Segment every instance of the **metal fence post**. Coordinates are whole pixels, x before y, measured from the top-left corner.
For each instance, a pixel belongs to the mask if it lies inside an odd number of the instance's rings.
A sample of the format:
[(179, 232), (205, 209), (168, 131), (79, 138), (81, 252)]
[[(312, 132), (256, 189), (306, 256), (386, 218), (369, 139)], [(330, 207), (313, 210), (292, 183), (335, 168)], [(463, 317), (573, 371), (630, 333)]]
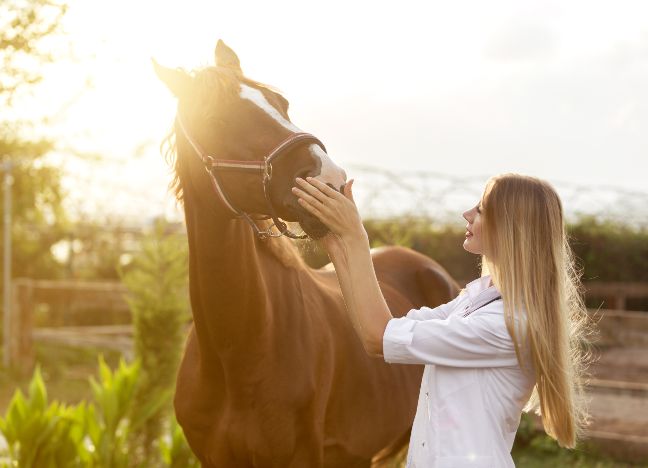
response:
[(11, 266), (12, 246), (11, 231), (12, 215), (11, 211), (12, 203), (11, 197), (13, 180), (12, 171), (13, 165), (11, 161), (5, 157), (1, 166), (4, 174), (4, 238), (3, 279), (3, 362), (6, 369), (11, 365), (10, 337), (12, 325), (11, 322)]

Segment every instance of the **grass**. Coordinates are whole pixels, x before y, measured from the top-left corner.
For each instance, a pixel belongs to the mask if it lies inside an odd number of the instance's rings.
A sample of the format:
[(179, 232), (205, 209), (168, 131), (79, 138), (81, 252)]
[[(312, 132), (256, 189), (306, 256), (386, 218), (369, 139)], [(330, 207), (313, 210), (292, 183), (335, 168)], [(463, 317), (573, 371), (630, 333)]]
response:
[(635, 466), (601, 455), (595, 447), (585, 444), (582, 445), (573, 450), (562, 449), (554, 440), (543, 434), (538, 434), (527, 447), (514, 447), (512, 454), (516, 467), (521, 468), (571, 467), (576, 468), (619, 468)]
[[(91, 399), (91, 392), (88, 380), (89, 376), (96, 376), (98, 355), (103, 354), (109, 366), (115, 368), (121, 356), (120, 352), (95, 349), (84, 349), (36, 343), (36, 358), (40, 365), (47, 388), (49, 401), (56, 400), (71, 404), (77, 403), (84, 399)], [(544, 434), (536, 432), (532, 424), (531, 416), (524, 414), (512, 453), (517, 468), (573, 467), (578, 468), (619, 468), (648, 465), (632, 465), (600, 455), (596, 447), (588, 444), (583, 444), (574, 450), (561, 449), (555, 441)], [(0, 369), (0, 414), (4, 415), (9, 402), (15, 390), (19, 388), (25, 392), (32, 374), (20, 377)], [(388, 468), (404, 468), (407, 451), (405, 448), (389, 463)]]

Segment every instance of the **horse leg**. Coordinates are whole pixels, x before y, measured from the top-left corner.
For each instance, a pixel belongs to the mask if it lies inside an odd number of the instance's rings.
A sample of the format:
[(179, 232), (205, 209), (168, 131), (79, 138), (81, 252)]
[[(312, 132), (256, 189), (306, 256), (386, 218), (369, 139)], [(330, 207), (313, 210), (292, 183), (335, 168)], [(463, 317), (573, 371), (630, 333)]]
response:
[(341, 445), (330, 445), (325, 447), (324, 452), (324, 468), (371, 468), (371, 459), (367, 459), (363, 457), (351, 454), (345, 450)]

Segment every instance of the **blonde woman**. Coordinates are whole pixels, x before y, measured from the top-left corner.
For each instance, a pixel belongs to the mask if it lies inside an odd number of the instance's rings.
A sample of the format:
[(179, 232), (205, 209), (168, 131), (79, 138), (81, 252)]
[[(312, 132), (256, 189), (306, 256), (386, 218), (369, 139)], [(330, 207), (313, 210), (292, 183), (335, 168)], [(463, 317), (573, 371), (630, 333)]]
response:
[(302, 206), (328, 226), (331, 232), (322, 239), (334, 265), (351, 320), (367, 352), (391, 363), (425, 364), (416, 415), (413, 424), (407, 460), (408, 467), (514, 467), (511, 450), (522, 412), (534, 409), (541, 415), (545, 431), (563, 447), (574, 448), (588, 422), (584, 393), (586, 352), (582, 349), (591, 331), (586, 311), (579, 293), (579, 280), (567, 241), (560, 198), (549, 184), (536, 178), (512, 174), (505, 174), (489, 179), (479, 204), (462, 214), (468, 224), (463, 248), (482, 258), (482, 276), (469, 284), (456, 299), (433, 309), (422, 307), (399, 319), (392, 316), (378, 286), (369, 251), (369, 243), (353, 198), (351, 180), (340, 193), (315, 179), (297, 179), (293, 191)]

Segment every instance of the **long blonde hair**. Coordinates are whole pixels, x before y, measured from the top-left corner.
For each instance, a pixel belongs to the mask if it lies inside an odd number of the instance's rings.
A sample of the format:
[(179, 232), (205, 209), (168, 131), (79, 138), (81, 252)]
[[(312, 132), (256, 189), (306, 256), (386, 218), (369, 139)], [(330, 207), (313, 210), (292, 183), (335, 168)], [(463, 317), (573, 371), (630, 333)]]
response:
[(585, 394), (587, 379), (587, 367), (591, 359), (590, 344), (596, 332), (588, 315), (581, 294), (580, 272), (576, 267), (564, 225), (562, 204), (555, 190), (547, 182), (531, 177), (514, 174), (503, 174), (490, 179), (486, 186), (482, 200), (482, 235), (485, 254), (482, 258), (482, 274), (488, 271), (503, 297), (506, 324), (514, 342), (516, 354), (522, 367), (526, 361), (520, 349), (528, 349), (534, 369), (536, 384), (524, 411), (534, 411), (541, 416), (545, 431), (563, 447), (574, 448), (590, 421)]

